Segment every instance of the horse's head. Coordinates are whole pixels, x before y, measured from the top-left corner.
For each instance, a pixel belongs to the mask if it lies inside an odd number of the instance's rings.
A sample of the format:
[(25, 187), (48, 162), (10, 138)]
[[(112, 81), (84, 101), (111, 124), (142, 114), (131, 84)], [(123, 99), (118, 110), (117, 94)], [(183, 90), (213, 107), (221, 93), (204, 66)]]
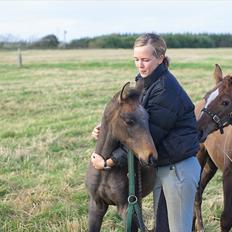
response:
[(232, 75), (228, 75), (223, 78), (222, 71), (219, 65), (215, 65), (214, 77), (216, 81), (216, 86), (206, 94), (204, 98), (205, 102), (204, 108), (202, 110), (198, 120), (198, 128), (200, 133), (201, 141), (202, 143), (209, 134), (219, 129), (222, 134), (223, 132), (223, 128), (231, 124), (232, 122)]
[(115, 95), (112, 100), (107, 106), (104, 113), (104, 121), (107, 125), (108, 131), (111, 135), (113, 139), (119, 141), (133, 151), (133, 152), (138, 158), (142, 163), (149, 164), (153, 159), (157, 159), (157, 152), (155, 147), (149, 130), (148, 119), (148, 115), (146, 111), (140, 104), (140, 98), (142, 91), (143, 80), (138, 80), (135, 88), (131, 88), (128, 83), (123, 86), (122, 90)]

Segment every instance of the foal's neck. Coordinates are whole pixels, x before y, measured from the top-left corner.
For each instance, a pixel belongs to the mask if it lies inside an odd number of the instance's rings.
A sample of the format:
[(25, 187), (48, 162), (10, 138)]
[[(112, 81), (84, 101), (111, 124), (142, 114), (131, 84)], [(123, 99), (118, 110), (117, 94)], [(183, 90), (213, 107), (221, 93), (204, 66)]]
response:
[(106, 124), (107, 123), (102, 122), (100, 132), (99, 138), (97, 142), (95, 151), (96, 153), (101, 155), (104, 159), (106, 159), (110, 158), (113, 151), (114, 150), (115, 150), (118, 144), (118, 141), (114, 139), (110, 130)]

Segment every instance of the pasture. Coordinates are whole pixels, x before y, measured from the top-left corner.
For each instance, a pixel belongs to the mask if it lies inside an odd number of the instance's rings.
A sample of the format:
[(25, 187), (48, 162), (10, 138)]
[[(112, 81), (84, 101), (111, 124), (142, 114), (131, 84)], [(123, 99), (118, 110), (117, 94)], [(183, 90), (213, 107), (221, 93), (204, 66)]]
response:
[[(30, 232), (34, 231), (69, 232), (75, 231), (82, 232), (87, 231), (87, 195), (84, 182), (85, 175), (91, 152), (95, 149), (95, 143), (90, 136), (92, 129), (100, 120), (104, 106), (114, 93), (120, 89), (128, 80), (133, 83), (136, 72), (132, 57), (132, 50), (32, 50), (22, 51), (23, 63), (23, 68), (17, 68), (17, 51), (0, 51), (0, 231)], [(224, 73), (232, 72), (232, 49), (169, 49), (167, 54), (171, 59), (170, 69), (182, 84), (195, 103), (214, 85), (212, 77), (215, 63), (220, 64)], [(222, 191), (221, 175), (219, 171), (207, 187), (203, 196), (203, 213), (206, 232), (219, 232), (219, 220), (223, 200)], [(104, 219), (102, 231), (107, 232), (112, 231), (123, 232), (123, 223), (112, 206)], [(144, 199), (144, 216), (148, 225), (153, 225), (151, 196)]]

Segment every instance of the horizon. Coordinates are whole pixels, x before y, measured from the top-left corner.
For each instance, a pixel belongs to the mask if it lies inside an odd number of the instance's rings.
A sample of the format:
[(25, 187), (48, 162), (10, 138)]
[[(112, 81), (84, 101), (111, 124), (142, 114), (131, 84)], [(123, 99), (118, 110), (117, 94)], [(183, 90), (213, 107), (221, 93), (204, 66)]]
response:
[[(11, 34), (7, 35), (0, 34), (0, 42), (5, 42), (14, 43), (23, 42), (27, 43), (34, 42), (38, 41), (47, 36), (53, 35), (56, 36), (59, 42), (60, 43), (65, 41), (59, 40), (59, 38), (57, 36), (51, 33), (42, 36), (39, 38), (34, 38), (33, 40), (29, 39), (30, 40), (19, 38)], [(138, 33), (128, 32), (130, 33), (127, 32), (123, 33), (112, 33), (99, 35), (93, 36), (89, 36), (78, 38), (73, 38), (72, 40), (68, 41), (66, 41), (67, 44), (73, 41), (73, 40), (90, 39), (94, 39), (99, 37), (110, 36), (115, 34), (116, 35), (124, 36), (129, 35), (139, 35), (144, 33), (145, 32)], [(165, 33), (158, 33), (161, 35), (170, 35), (168, 34), (175, 35), (196, 35), (196, 36), (201, 35), (232, 35), (232, 33), (210, 33), (204, 32), (196, 33), (186, 32), (178, 33), (180, 32), (175, 33), (171, 32), (167, 32)]]

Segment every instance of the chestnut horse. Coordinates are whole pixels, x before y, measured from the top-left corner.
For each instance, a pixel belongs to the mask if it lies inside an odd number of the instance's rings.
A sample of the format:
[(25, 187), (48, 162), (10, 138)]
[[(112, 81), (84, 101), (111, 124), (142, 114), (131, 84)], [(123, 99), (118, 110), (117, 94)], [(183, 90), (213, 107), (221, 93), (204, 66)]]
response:
[(222, 170), (223, 177), (224, 208), (221, 217), (220, 224), (222, 232), (229, 232), (232, 226), (232, 126), (226, 127), (232, 123), (232, 75), (228, 75), (223, 78), (222, 72), (220, 66), (216, 64), (214, 74), (216, 82), (216, 86), (210, 91), (206, 95), (203, 100), (196, 105), (196, 115), (198, 119), (198, 126), (202, 136), (202, 142), (200, 151), (197, 155), (202, 167), (202, 171), (200, 183), (198, 191), (196, 195), (195, 208), (195, 231), (204, 231), (202, 216), (201, 212), (202, 196), (204, 190), (209, 181), (210, 181), (218, 169)]
[[(144, 108), (140, 104), (140, 97), (143, 87), (143, 80), (137, 82), (136, 88), (131, 88), (128, 83), (123, 87), (121, 91), (117, 93), (107, 105), (104, 111), (101, 123), (101, 128), (99, 138), (97, 142), (95, 152), (102, 155), (105, 160), (109, 158), (112, 151), (116, 149), (120, 143), (125, 145), (132, 150), (142, 164), (143, 163), (141, 172), (143, 185), (142, 192), (142, 198), (152, 191), (154, 185), (155, 171), (153, 165), (148, 165), (153, 158), (157, 160), (157, 152), (149, 131), (148, 119), (148, 115)], [(89, 194), (88, 225), (88, 232), (99, 232), (100, 230), (103, 218), (107, 210), (109, 205), (116, 205), (119, 215), (125, 220), (128, 204), (127, 200), (128, 196), (128, 187), (127, 168), (113, 167), (110, 171), (106, 170), (96, 170), (90, 162), (87, 173), (86, 184)], [(131, 231), (137, 231), (137, 223), (132, 223), (134, 227)]]

